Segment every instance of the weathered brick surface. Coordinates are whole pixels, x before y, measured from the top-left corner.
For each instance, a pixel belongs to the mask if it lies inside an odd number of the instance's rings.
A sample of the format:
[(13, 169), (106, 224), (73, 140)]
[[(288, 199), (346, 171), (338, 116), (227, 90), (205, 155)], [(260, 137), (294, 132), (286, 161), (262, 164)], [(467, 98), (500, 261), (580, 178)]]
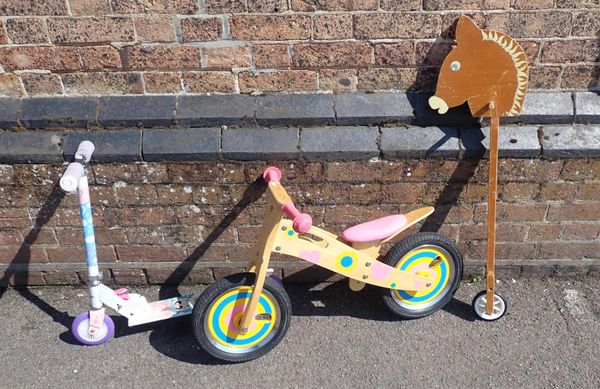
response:
[(253, 46), (253, 62), (257, 68), (289, 68), (291, 64), (291, 59), (288, 45), (280, 44), (273, 44), (265, 45), (258, 44)]
[(126, 14), (139, 13), (168, 14), (193, 14), (197, 9), (197, 0), (191, 0), (166, 1), (162, 0), (156, 1), (140, 0), (110, 0), (112, 9), (116, 13), (122, 13)]
[(143, 17), (136, 17), (134, 20), (135, 27), (138, 41), (149, 42), (172, 42), (176, 40), (175, 32), (171, 16), (145, 16)]
[(59, 95), (63, 93), (60, 76), (56, 74), (27, 73), (26, 73), (21, 75), (22, 82), (25, 89), (29, 95)]
[(122, 67), (122, 63), (120, 57), (118, 49), (112, 46), (106, 45), (100, 46), (88, 46), (79, 48), (78, 51), (83, 69), (87, 71), (97, 71), (118, 69)]
[(352, 16), (348, 14), (338, 14), (334, 15), (317, 15), (314, 19), (314, 39), (320, 40), (343, 39), (348, 39), (352, 37), (353, 33), (353, 27)]
[(364, 67), (369, 66), (372, 62), (372, 47), (366, 43), (330, 43), (328, 44), (308, 44), (294, 45), (293, 50), (294, 53), (292, 59), (294, 66), (298, 68), (317, 68), (340, 67), (344, 68), (353, 67)]
[(181, 83), (181, 73), (177, 72), (144, 72), (143, 76), (146, 92), (151, 93), (176, 93), (180, 92), (182, 88)]
[(24, 18), (22, 19), (8, 19), (6, 22), (6, 30), (9, 37), (13, 44), (22, 44), (49, 43), (46, 31), (45, 21), (42, 19), (36, 19)]
[(71, 95), (100, 95), (108, 93), (111, 94), (141, 94), (144, 92), (140, 73), (106, 72), (100, 72), (98, 73), (90, 73), (66, 74), (62, 76), (63, 84), (66, 92)]
[(91, 16), (109, 14), (111, 10), (110, 11), (109, 1), (105, 0), (69, 0), (69, 3), (71, 11), (74, 16)]
[(207, 71), (205, 72), (184, 72), (184, 79), (187, 92), (192, 93), (207, 93), (211, 92), (232, 93), (235, 91), (235, 80), (234, 76), (231, 72), (219, 71)]
[(131, 42), (135, 38), (132, 18), (122, 17), (103, 17), (68, 18), (52, 19), (48, 20), (48, 29), (52, 42), (60, 44), (69, 43), (92, 43), (115, 42)]
[(197, 46), (176, 46), (156, 45), (154, 46), (131, 46), (125, 47), (121, 52), (127, 67), (131, 69), (196, 69), (200, 68), (200, 52)]
[(40, 2), (36, 1), (10, 0), (4, 0), (0, 6), (0, 15), (5, 16), (17, 16), (40, 15), (50, 15), (54, 16), (67, 15), (67, 5), (65, 1), (61, 0), (52, 0)]
[(205, 68), (210, 69), (218, 69), (220, 70), (238, 68), (248, 68), (251, 66), (250, 59), (250, 54), (247, 47), (231, 47), (229, 48), (204, 48), (203, 53)]
[(230, 33), (232, 37), (236, 39), (271, 40), (285, 40), (308, 39), (311, 37), (311, 26), (312, 22), (310, 16), (300, 15), (271, 15), (267, 16), (233, 16), (230, 20)]
[(243, 93), (248, 93), (260, 91), (265, 92), (305, 91), (314, 91), (317, 87), (317, 73), (313, 71), (301, 70), (286, 70), (270, 73), (252, 73), (248, 72), (240, 73), (239, 80), (240, 91)]
[(222, 25), (222, 19), (218, 18), (185, 18), (180, 21), (182, 41), (186, 42), (193, 41), (209, 41), (221, 38), (223, 26)]

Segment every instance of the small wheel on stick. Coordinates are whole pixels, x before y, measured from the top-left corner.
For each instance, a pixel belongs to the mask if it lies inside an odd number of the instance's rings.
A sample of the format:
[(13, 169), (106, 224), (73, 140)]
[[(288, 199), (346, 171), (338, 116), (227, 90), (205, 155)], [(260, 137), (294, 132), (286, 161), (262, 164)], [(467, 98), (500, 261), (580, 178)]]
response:
[(494, 293), (493, 302), (493, 310), (491, 314), (488, 314), (486, 309), (487, 301), (487, 294), (485, 290), (477, 294), (474, 298), (472, 302), (472, 307), (475, 314), (481, 319), (487, 321), (494, 321), (499, 319), (504, 316), (507, 310), (507, 304), (506, 299), (499, 294)]

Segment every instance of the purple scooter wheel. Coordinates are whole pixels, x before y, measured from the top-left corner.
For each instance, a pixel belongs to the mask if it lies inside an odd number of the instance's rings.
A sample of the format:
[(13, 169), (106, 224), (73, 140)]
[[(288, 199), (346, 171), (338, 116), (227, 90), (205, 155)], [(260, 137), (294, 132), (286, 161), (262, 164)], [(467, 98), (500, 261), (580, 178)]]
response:
[(89, 312), (85, 312), (74, 319), (71, 327), (72, 333), (77, 340), (83, 344), (91, 346), (103, 344), (109, 340), (114, 336), (115, 328), (113, 320), (108, 315), (104, 315), (103, 324), (94, 334), (90, 334), (88, 330), (89, 326)]

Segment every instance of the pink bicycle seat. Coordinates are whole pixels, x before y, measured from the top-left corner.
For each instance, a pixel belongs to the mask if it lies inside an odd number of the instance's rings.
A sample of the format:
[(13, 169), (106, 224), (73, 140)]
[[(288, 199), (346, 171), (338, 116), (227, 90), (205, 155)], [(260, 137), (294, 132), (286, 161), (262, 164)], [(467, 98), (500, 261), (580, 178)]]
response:
[(342, 236), (347, 242), (362, 243), (386, 239), (402, 229), (407, 223), (407, 218), (403, 215), (391, 215), (374, 220), (356, 225), (343, 231)]

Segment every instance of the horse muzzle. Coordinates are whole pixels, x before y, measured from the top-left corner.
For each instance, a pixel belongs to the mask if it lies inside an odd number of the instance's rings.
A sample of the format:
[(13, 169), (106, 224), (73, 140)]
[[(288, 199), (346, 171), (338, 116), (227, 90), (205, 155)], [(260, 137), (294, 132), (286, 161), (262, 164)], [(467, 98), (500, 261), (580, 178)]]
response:
[(445, 114), (448, 110), (449, 108), (447, 104), (444, 100), (439, 97), (435, 96), (431, 96), (428, 101), (429, 105), (433, 110), (437, 110), (440, 114)]

